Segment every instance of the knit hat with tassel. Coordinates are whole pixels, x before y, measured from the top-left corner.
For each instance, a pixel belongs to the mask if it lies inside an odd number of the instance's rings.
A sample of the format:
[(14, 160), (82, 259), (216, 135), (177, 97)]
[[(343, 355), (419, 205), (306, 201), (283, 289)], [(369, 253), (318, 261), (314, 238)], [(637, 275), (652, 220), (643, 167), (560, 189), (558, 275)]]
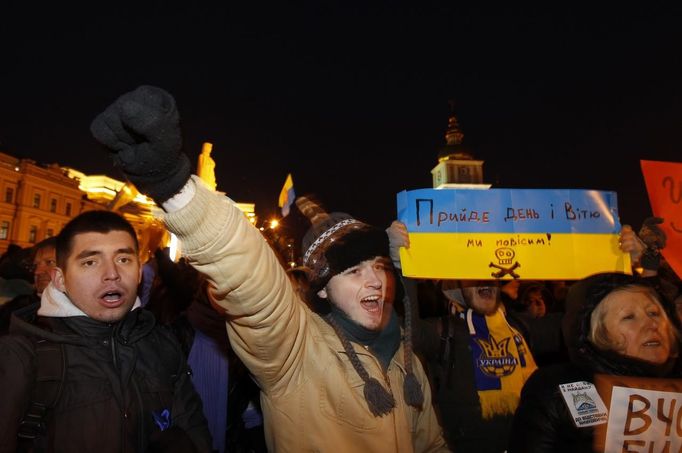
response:
[[(385, 231), (357, 220), (345, 213), (328, 213), (308, 197), (299, 197), (296, 201), (297, 207), (310, 220), (312, 225), (302, 240), (303, 265), (309, 269), (310, 286), (309, 299), (312, 308), (331, 325), (339, 338), (355, 370), (364, 382), (364, 395), (370, 410), (375, 416), (382, 416), (390, 412), (395, 406), (394, 396), (364, 369), (344, 329), (334, 316), (332, 308), (327, 299), (320, 298), (317, 293), (324, 288), (332, 277), (364, 261), (384, 256), (390, 261), (388, 236)], [(404, 394), (406, 403), (416, 408), (422, 408), (424, 398), (422, 390), (414, 374), (411, 334), (411, 319), (408, 300), (405, 295), (404, 347), (406, 375), (404, 383)], [(394, 272), (394, 278), (399, 279)]]

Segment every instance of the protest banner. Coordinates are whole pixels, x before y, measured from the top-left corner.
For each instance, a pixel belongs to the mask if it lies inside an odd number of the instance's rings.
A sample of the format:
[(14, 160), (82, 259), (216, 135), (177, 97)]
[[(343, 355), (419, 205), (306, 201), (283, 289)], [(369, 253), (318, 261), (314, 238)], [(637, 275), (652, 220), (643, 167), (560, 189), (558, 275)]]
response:
[(655, 216), (663, 218), (664, 222), (659, 227), (665, 232), (667, 239), (667, 244), (662, 250), (663, 256), (678, 276), (682, 278), (682, 163), (649, 161), (641, 160), (641, 166), (646, 185), (652, 211)]
[(594, 451), (635, 453), (644, 452), (682, 452), (682, 380), (676, 379), (637, 378), (633, 377), (604, 375), (595, 375), (595, 385), (609, 411), (608, 422), (595, 428)]
[(544, 190), (522, 189), (456, 190), (421, 189), (401, 192), (397, 195), (398, 219), (407, 225), (411, 247), (401, 249), (402, 273), (408, 277), (463, 279), (579, 279), (598, 272), (631, 272), (630, 257), (619, 250), (618, 239), (620, 228), (617, 210), (617, 198), (616, 193), (590, 190)]

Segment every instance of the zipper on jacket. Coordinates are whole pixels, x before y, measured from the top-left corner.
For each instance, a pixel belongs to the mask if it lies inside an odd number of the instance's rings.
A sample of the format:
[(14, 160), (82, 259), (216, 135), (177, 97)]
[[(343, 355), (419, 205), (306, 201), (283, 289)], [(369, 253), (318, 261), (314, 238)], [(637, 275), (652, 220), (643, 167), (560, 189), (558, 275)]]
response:
[(110, 340), (111, 350), (113, 362), (114, 367), (116, 371), (119, 371), (117, 355), (116, 342), (112, 331), (112, 333), (110, 337)]
[[(129, 412), (126, 406), (126, 400), (127, 400), (122, 384), (120, 386), (122, 394), (121, 395), (122, 401), (119, 403), (123, 405), (121, 415), (123, 420), (121, 424), (121, 451), (126, 451), (125, 442), (129, 417)], [(116, 341), (113, 329), (112, 329), (109, 340), (111, 351), (114, 370), (116, 371), (116, 375), (120, 384), (119, 367), (117, 352)], [(144, 451), (142, 449), (138, 451)]]
[(145, 451), (145, 442), (146, 436), (145, 432), (144, 415), (144, 408), (143, 399), (137, 382), (134, 376), (131, 379), (132, 383), (138, 402), (139, 413), (138, 418), (139, 425), (138, 432), (138, 451)]
[(390, 378), (388, 374), (388, 369), (387, 371), (383, 373), (385, 381), (387, 385), (389, 391), (392, 395), (392, 391)]

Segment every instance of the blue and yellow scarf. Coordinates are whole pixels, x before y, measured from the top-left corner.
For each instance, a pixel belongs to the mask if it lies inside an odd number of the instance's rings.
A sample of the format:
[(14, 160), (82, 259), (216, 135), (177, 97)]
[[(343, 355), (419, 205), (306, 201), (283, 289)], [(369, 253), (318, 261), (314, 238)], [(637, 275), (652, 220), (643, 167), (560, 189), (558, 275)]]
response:
[(494, 314), (486, 316), (476, 313), (471, 309), (460, 311), (457, 315), (466, 320), (470, 336), (470, 345), (473, 363), (475, 380), (483, 418), (488, 419), (496, 415), (504, 415), (513, 414), (519, 402), (521, 390), (525, 382), (537, 367), (524, 339), (520, 333), (509, 325), (502, 309), (498, 309)]

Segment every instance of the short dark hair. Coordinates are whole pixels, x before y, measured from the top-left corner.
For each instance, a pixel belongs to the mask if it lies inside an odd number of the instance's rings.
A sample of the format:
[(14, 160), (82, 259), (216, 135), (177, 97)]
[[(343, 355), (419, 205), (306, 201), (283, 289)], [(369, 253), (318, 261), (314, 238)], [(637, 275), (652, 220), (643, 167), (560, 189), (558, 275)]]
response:
[(56, 255), (56, 236), (51, 236), (39, 242), (30, 248), (30, 257), (29, 255), (30, 262), (25, 263), (31, 272), (35, 272), (35, 266), (33, 263), (39, 251), (50, 248), (54, 249)]
[(32, 247), (34, 252), (34, 255), (38, 251), (47, 248), (55, 248), (56, 250), (57, 239), (56, 241), (56, 236), (52, 236), (43, 240), (36, 244)]
[(58, 266), (65, 270), (67, 259), (71, 252), (74, 237), (79, 234), (92, 232), (105, 234), (114, 231), (121, 231), (129, 233), (134, 242), (135, 252), (139, 252), (139, 245), (136, 232), (130, 223), (120, 215), (110, 211), (98, 210), (93, 211), (88, 211), (77, 216), (67, 223), (56, 238), (56, 255)]

